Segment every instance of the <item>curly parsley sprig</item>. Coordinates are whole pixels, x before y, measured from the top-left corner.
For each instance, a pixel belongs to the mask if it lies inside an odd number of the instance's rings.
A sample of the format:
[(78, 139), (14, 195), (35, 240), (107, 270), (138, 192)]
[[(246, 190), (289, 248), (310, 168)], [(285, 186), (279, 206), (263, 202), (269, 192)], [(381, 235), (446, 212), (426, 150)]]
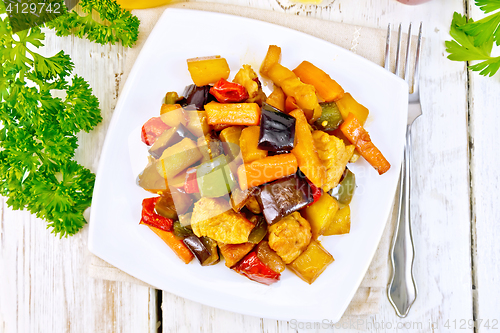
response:
[[(81, 131), (89, 132), (102, 120), (98, 101), (89, 85), (82, 77), (72, 74), (74, 66), (69, 56), (61, 51), (51, 57), (45, 57), (35, 51), (43, 45), (45, 36), (39, 26), (13, 33), (7, 17), (0, 15), (0, 195), (8, 197), (7, 204), (15, 210), (27, 209), (38, 217), (46, 220), (53, 233), (63, 236), (73, 235), (81, 229), (86, 222), (83, 216), (84, 210), (90, 206), (95, 177), (93, 173), (73, 160), (77, 146), (77, 133)], [(113, 0), (81, 0), (80, 5), (86, 16), (80, 16), (74, 11), (64, 14), (45, 25), (56, 30), (58, 36), (76, 35), (101, 44), (120, 42), (125, 46), (132, 46), (137, 41), (139, 20), (129, 12), (124, 10)], [(92, 17), (93, 9), (98, 12), (103, 23), (97, 23)], [(0, 0), (0, 14), (7, 13), (4, 3)], [(54, 96), (55, 91), (63, 92), (64, 98)]]
[[(98, 101), (88, 83), (82, 78), (71, 74), (74, 66), (69, 56), (62, 51), (51, 57), (45, 57), (34, 51), (43, 45), (44, 35), (39, 26), (13, 34), (7, 18), (0, 18), (0, 194), (8, 197), (7, 204), (14, 209), (26, 209), (37, 216), (46, 220), (54, 233), (61, 236), (73, 235), (86, 223), (82, 212), (90, 206), (95, 175), (90, 171), (73, 160), (78, 143), (76, 134), (82, 130), (88, 132), (102, 120)], [(54, 90), (66, 92), (64, 98), (53, 97)], [(0, 5), (0, 13), (6, 9)]]
[(500, 45), (500, 10), (500, 0), (475, 0), (476, 5), (487, 14), (495, 12), (478, 21), (471, 19), (467, 21), (466, 17), (456, 12), (454, 14), (450, 30), (450, 34), (454, 40), (445, 42), (447, 52), (450, 53), (448, 59), (458, 61), (481, 61), (468, 67), (474, 71), (479, 71), (481, 75), (488, 76), (492, 76), (500, 69), (500, 56), (496, 57), (491, 56), (493, 44)]
[[(114, 44), (119, 41), (125, 46), (130, 47), (134, 45), (138, 39), (139, 19), (128, 11), (122, 8), (113, 0), (80, 0), (79, 5), (86, 15), (81, 16), (74, 10), (51, 21), (46, 24), (49, 27), (55, 29), (57, 36), (67, 36), (72, 34), (82, 38), (86, 38), (91, 41), (101, 44), (105, 44), (109, 43)], [(98, 23), (92, 17), (93, 9), (97, 12), (104, 23)]]

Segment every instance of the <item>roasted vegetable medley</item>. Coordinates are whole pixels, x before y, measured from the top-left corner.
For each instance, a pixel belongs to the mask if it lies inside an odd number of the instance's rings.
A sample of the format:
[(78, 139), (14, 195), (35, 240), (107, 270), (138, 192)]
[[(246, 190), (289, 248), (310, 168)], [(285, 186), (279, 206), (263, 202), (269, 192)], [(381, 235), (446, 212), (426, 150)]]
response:
[(345, 234), (350, 231), (350, 204), (355, 188), (355, 176), (346, 166), (363, 156), (381, 175), (391, 167), (363, 127), (369, 112), (327, 74), (306, 60), (292, 71), (280, 64), (281, 48), (271, 45), (260, 69), (260, 74), (274, 83), (274, 89), (268, 97), (263, 92), (260, 79), (250, 65), (244, 65), (229, 82), (230, 70), (226, 60), (219, 56), (190, 59), (186, 61), (194, 84), (187, 86), (181, 95), (168, 91), (158, 117), (151, 118), (142, 127), (142, 140), (149, 148), (149, 163), (138, 177), (138, 185), (157, 196), (143, 200), (141, 223), (154, 230), (186, 264), (195, 258), (203, 266), (217, 264), (223, 256), (226, 266), (252, 280), (268, 285), (278, 281), (286, 266), (307, 283), (313, 283), (334, 259), (320, 243), (320, 236)]

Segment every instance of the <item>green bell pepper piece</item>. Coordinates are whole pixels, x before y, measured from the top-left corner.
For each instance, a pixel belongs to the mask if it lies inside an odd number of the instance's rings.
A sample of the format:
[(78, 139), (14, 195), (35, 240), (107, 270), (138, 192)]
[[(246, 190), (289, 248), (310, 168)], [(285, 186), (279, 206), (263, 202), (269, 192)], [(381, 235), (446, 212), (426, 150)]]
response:
[(221, 155), (213, 159), (200, 165), (197, 169), (197, 178), (199, 190), (202, 197), (220, 197), (230, 193), (232, 189), (236, 186), (236, 182), (234, 176), (231, 172), (225, 155)]
[(340, 182), (338, 190), (337, 198), (339, 203), (341, 204), (348, 205), (351, 201), (353, 197), (355, 190), (356, 186), (355, 175), (348, 169), (346, 169), (346, 173), (342, 181)]
[(327, 131), (334, 131), (342, 123), (343, 119), (341, 114), (335, 102), (325, 102), (319, 104), (322, 108), (322, 113), (320, 117), (316, 120), (314, 124), (317, 129)]

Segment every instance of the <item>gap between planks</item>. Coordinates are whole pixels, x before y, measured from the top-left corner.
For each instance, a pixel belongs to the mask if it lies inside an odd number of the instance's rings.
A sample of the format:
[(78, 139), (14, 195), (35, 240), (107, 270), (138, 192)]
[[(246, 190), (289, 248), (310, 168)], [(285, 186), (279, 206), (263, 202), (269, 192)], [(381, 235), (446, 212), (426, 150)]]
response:
[[(479, 309), (477, 289), (478, 289), (478, 280), (476, 272), (477, 254), (477, 241), (476, 218), (476, 207), (474, 197), (474, 175), (473, 177), (474, 165), (473, 157), (474, 155), (474, 144), (473, 129), (471, 125), (471, 102), (473, 98), (472, 93), (473, 92), (472, 85), (473, 85), (471, 72), (468, 68), (470, 62), (466, 62), (467, 88), (467, 119), (466, 117), (468, 134), (467, 150), (468, 156), (468, 172), (469, 194), (470, 228), (471, 240), (470, 238), (471, 254), (471, 273), (472, 309), (472, 316), (474, 324), (473, 332), (477, 333), (478, 329), (476, 320), (478, 316)], [(468, 20), (471, 18), (471, 11), (469, 5), (475, 5), (468, 0), (464, 0), (464, 13)]]

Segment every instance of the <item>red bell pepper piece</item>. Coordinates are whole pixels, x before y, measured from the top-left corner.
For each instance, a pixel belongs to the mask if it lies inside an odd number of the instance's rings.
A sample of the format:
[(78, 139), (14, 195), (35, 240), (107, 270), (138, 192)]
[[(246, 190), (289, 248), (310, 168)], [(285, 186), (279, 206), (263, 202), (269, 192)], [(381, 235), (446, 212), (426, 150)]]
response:
[(248, 99), (249, 95), (245, 87), (237, 83), (229, 82), (222, 77), (210, 90), (209, 92), (221, 103), (242, 102)]
[(169, 231), (172, 230), (174, 220), (164, 217), (160, 215), (155, 212), (155, 207), (156, 203), (161, 197), (153, 197), (144, 199), (143, 198), (142, 206), (142, 210), (141, 223), (143, 223), (165, 231)]
[(143, 125), (141, 133), (141, 139), (145, 144), (149, 146), (154, 144), (157, 139), (165, 130), (171, 128), (163, 122), (160, 117), (154, 117), (150, 119)]
[(244, 259), (234, 266), (233, 269), (240, 274), (245, 276), (250, 279), (254, 281), (268, 285), (279, 281), (280, 277), (280, 273), (275, 272), (267, 266), (258, 258), (254, 250), (244, 257)]
[(308, 205), (307, 206), (307, 207), (312, 205), (313, 204), (318, 201), (322, 194), (322, 192), (321, 188), (316, 187), (311, 181), (307, 180), (309, 184), (311, 191), (311, 192), (313, 195), (313, 202)]
[(190, 168), (186, 171), (186, 175), (184, 187), (184, 191), (187, 193), (199, 193), (200, 191), (198, 186), (197, 177), (197, 169), (195, 168)]

